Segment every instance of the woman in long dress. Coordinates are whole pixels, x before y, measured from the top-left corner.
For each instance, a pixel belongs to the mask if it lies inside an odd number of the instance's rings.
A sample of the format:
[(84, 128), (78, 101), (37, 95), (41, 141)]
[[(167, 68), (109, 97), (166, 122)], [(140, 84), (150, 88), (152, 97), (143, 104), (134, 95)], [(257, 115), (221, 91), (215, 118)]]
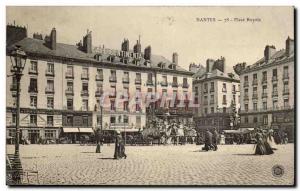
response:
[(256, 145), (255, 151), (255, 155), (264, 155), (266, 154), (266, 150), (264, 142), (263, 134), (260, 130), (256, 132), (255, 137), (257, 142)]

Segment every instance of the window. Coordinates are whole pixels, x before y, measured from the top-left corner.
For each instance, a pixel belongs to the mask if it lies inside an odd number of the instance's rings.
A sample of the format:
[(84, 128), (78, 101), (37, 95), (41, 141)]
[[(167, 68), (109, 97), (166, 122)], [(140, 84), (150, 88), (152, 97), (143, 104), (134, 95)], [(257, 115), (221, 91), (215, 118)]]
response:
[(263, 102), (263, 109), (266, 110), (267, 110), (267, 102)]
[(188, 85), (187, 79), (188, 78), (183, 78), (183, 86), (186, 87), (187, 83)]
[(210, 92), (214, 92), (214, 82), (211, 82), (210, 87)]
[(206, 82), (204, 85), (204, 93), (207, 93), (208, 91), (208, 84)]
[(47, 89), (46, 90), (50, 92), (54, 92), (54, 80), (47, 80)]
[(262, 81), (264, 81), (262, 82), (267, 81), (267, 71), (265, 71), (262, 73), (263, 75)]
[(116, 110), (115, 105), (115, 101), (113, 100), (109, 101), (111, 102), (111, 108), (110, 106), (111, 111), (115, 111)]
[(214, 102), (214, 95), (210, 95), (210, 103), (213, 104)]
[(15, 124), (16, 122), (16, 114), (14, 112), (12, 115), (12, 123)]
[(173, 86), (177, 86), (178, 85), (177, 82), (177, 77), (173, 77)]
[(67, 90), (69, 91), (73, 91), (73, 81), (67, 81)]
[(84, 82), (83, 84), (82, 82), (82, 91), (88, 92), (88, 83)]
[(257, 87), (253, 87), (253, 94), (257, 94)]
[(141, 73), (136, 73), (136, 83), (141, 83)]
[(233, 102), (236, 103), (236, 95), (233, 95)]
[(97, 115), (97, 126), (100, 126), (101, 124), (102, 119), (101, 115)]
[(124, 72), (124, 75), (123, 82), (129, 82), (129, 72)]
[(194, 88), (195, 96), (199, 95), (198, 94), (198, 87), (196, 87)]
[(247, 122), (248, 124), (248, 117), (246, 115), (244, 119), (246, 124)]
[(204, 96), (204, 105), (207, 105), (208, 103), (208, 101), (207, 96)]
[(224, 92), (228, 91), (226, 89), (226, 83), (223, 83), (223, 86), (222, 91)]
[(265, 115), (263, 117), (263, 124), (266, 125), (268, 124), (268, 117), (269, 116)]
[(54, 63), (47, 63), (47, 73), (50, 74), (54, 74)]
[(54, 98), (52, 97), (47, 97), (47, 108), (52, 109), (54, 108)]
[(66, 75), (70, 77), (73, 77), (73, 66), (67, 66), (67, 74)]
[(53, 126), (53, 116), (47, 116), (47, 126)]
[(37, 115), (30, 115), (30, 124), (33, 125), (37, 125)]
[(278, 119), (276, 115), (273, 114), (272, 117), (272, 122), (277, 122), (277, 118)]
[(35, 78), (30, 78), (30, 81), (29, 92), (36, 92), (37, 93), (38, 92), (37, 83), (37, 79)]
[(88, 116), (82, 116), (82, 122), (83, 126), (88, 126)]
[(232, 90), (235, 94), (236, 90), (236, 86), (234, 85), (232, 85)]
[(273, 93), (277, 93), (278, 89), (277, 91), (277, 84), (273, 84)]
[(253, 110), (256, 111), (257, 111), (257, 103), (253, 103)]
[(88, 111), (88, 100), (84, 99), (83, 101), (82, 99), (82, 110), (84, 111)]
[(289, 77), (288, 66), (284, 66), (283, 77), (285, 79)]
[(148, 76), (147, 81), (152, 83), (152, 73), (148, 73), (148, 74), (147, 78)]
[(48, 139), (53, 139), (57, 136), (55, 136), (56, 132), (56, 130), (45, 130), (45, 138)]
[(286, 82), (284, 82), (283, 92), (286, 93), (288, 93), (289, 92), (288, 81)]
[(214, 107), (211, 107), (211, 113), (214, 113)]
[(284, 108), (288, 108), (289, 106), (289, 99), (284, 99)]
[(15, 137), (16, 131), (15, 129), (9, 129), (8, 131), (8, 135), (11, 137)]
[(257, 123), (258, 122), (257, 117), (254, 117), (253, 119), (253, 123)]
[(244, 81), (247, 82), (248, 82), (248, 76), (244, 76)]
[(67, 109), (69, 110), (73, 110), (73, 99), (67, 99)]
[(226, 104), (227, 104), (226, 99), (226, 95), (223, 95), (223, 102), (221, 103)]
[(273, 78), (276, 78), (277, 80), (277, 69), (273, 69)]
[(97, 75), (99, 79), (103, 79), (103, 70), (99, 68), (97, 68)]
[(162, 85), (167, 86), (167, 76), (162, 76)]
[(245, 104), (245, 111), (248, 111), (249, 107), (248, 109), (248, 104)]
[(255, 74), (257, 73), (253, 74), (253, 80), (257, 80), (257, 74)]
[(110, 82), (111, 81), (116, 81), (116, 71), (115, 70), (111, 70)]
[(35, 107), (36, 109), (37, 105), (37, 96), (30, 96), (30, 105), (31, 107)]
[(73, 116), (69, 115), (68, 117), (67, 115), (67, 126), (73, 126)]
[(278, 102), (279, 101), (275, 100), (273, 102), (273, 109), (277, 109), (278, 107)]
[(116, 117), (115, 116), (111, 116), (110, 118), (110, 122), (111, 124), (115, 124), (116, 122)]
[(266, 85), (262, 87), (264, 88), (261, 90), (263, 90), (263, 94), (267, 94), (267, 86)]
[(31, 61), (30, 69), (30, 73), (31, 72), (37, 73), (38, 69), (38, 62), (36, 61)]
[(223, 107), (223, 113), (226, 113), (226, 107)]
[(123, 118), (123, 122), (126, 124), (128, 124), (129, 120), (127, 115), (124, 115)]
[(209, 113), (208, 112), (208, 109), (206, 107), (204, 110), (205, 114)]
[(84, 67), (82, 69), (82, 78), (88, 78), (89, 72), (88, 68)]

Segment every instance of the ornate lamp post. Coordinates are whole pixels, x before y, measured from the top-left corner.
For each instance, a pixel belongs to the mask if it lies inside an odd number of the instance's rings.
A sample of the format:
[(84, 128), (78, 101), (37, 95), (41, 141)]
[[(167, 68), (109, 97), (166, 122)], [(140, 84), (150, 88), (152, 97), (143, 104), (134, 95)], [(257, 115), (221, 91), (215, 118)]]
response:
[[(11, 50), (10, 57), (12, 65), (11, 71), (16, 79), (17, 85), (16, 83), (17, 89), (17, 93), (16, 98), (17, 96), (16, 105), (16, 126), (15, 145), (15, 160), (17, 160), (20, 162), (19, 154), (19, 150), (20, 130), (19, 122), (20, 116), (20, 81), (23, 74), (22, 73), (24, 69), (26, 62), (27, 57), (25, 52), (22, 50), (20, 46), (16, 46), (12, 52)], [(16, 181), (19, 182), (20, 180), (20, 175), (17, 174), (15, 177)]]

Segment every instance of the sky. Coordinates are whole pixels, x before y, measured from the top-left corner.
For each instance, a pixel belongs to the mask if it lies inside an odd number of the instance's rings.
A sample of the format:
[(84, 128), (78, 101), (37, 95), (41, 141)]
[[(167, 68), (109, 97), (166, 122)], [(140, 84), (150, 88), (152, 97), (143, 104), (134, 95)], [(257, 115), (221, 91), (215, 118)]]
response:
[[(294, 39), (294, 12), (293, 7), (175, 7), (99, 7), (96, 6), (92, 7), (6, 7), (6, 23), (13, 23), (15, 20), (16, 25), (28, 26), (28, 36), (31, 37), (34, 32), (42, 33), (44, 36), (50, 34), (51, 29), (55, 26), (57, 33), (57, 41), (61, 43), (71, 44), (75, 44), (81, 40), (88, 30), (92, 31), (92, 40), (93, 46), (103, 46), (113, 49), (120, 49), (122, 40), (125, 38), (129, 39), (131, 50), (140, 34), (141, 38), (142, 50), (147, 46), (151, 45), (153, 54), (161, 55), (171, 60), (173, 52), (177, 52), (179, 56), (179, 65), (186, 69), (188, 69), (190, 63), (201, 64), (205, 66), (206, 58), (219, 59), (222, 55), (226, 60), (226, 71), (231, 72), (234, 65), (241, 62), (252, 64), (259, 59), (263, 57), (263, 52), (266, 45), (274, 45), (277, 50), (285, 48), (285, 40), (289, 36)], [(249, 22), (246, 18), (256, 19), (256, 22)], [(207, 20), (201, 18), (213, 18)], [(230, 22), (224, 22), (229, 18)]]

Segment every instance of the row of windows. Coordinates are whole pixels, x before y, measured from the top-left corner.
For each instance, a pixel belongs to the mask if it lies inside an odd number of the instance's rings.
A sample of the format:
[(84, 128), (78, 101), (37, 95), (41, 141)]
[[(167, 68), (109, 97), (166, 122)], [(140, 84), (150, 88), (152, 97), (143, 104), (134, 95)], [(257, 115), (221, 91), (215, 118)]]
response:
[[(289, 77), (288, 66), (284, 66), (283, 69), (283, 79), (285, 79)], [(278, 80), (278, 76), (277, 73), (278, 75), (277, 69), (273, 69), (272, 72), (272, 79), (273, 81)], [(262, 78), (262, 82), (268, 81), (267, 80), (268, 78), (267, 71), (263, 71), (262, 74), (263, 75)], [(253, 80), (254, 84), (252, 85), (257, 85), (257, 73), (254, 73), (253, 76)], [(245, 77), (244, 75), (244, 86), (247, 85), (248, 85), (249, 79), (247, 74)]]
[[(289, 93), (289, 88), (288, 84), (289, 85), (288, 81), (284, 81), (286, 82), (283, 82), (283, 93)], [(278, 84), (276, 83), (272, 85), (272, 91), (273, 95), (278, 95)], [(268, 91), (267, 93), (268, 88), (267, 90), (267, 85), (263, 85), (262, 88), (262, 94), (265, 94), (267, 96)], [(257, 86), (253, 86), (252, 92), (253, 90), (253, 95), (257, 95), (258, 86), (257, 88)], [(244, 89), (245, 97), (246, 98), (248, 97), (249, 89), (247, 88)]]
[[(247, 116), (244, 117), (244, 123), (248, 124), (249, 123), (257, 123), (262, 122), (263, 125), (268, 125), (268, 115), (262, 115), (262, 118), (260, 118), (261, 122), (260, 120), (259, 122), (259, 117), (255, 116), (253, 117), (253, 121), (249, 121), (249, 117)], [(276, 115), (272, 115), (272, 122), (278, 122), (278, 117)], [(291, 118), (289, 117), (284, 117), (283, 120), (283, 122), (290, 122), (291, 120)]]
[[(286, 97), (283, 101), (284, 105), (283, 107), (285, 108), (289, 108), (290, 107), (289, 103), (289, 99), (287, 98)], [(272, 105), (272, 109), (276, 109), (280, 108), (278, 106), (278, 100), (273, 100)], [(262, 109), (264, 110), (268, 110), (268, 106), (267, 101), (263, 101), (265, 102), (262, 102)], [(253, 104), (253, 111), (258, 111), (258, 106), (256, 102), (254, 103)], [(247, 102), (244, 106), (245, 111), (249, 111), (249, 105)]]
[[(30, 115), (30, 125), (35, 125), (36, 127), (37, 123), (37, 115)], [(53, 116), (47, 116), (47, 126), (53, 126), (54, 123)], [(15, 124), (16, 122), (16, 115), (14, 112), (12, 115), (12, 123)]]
[[(210, 92), (214, 92), (215, 90), (214, 86), (214, 82), (210, 82), (210, 90), (208, 87), (208, 83), (204, 83), (203, 90), (204, 93), (208, 93), (208, 88)], [(238, 85), (238, 89), (237, 89), (235, 84), (233, 84), (232, 87), (232, 91), (234, 94), (237, 90), (238, 92), (240, 88), (240, 85)], [(227, 87), (226, 83), (223, 83), (222, 86), (222, 92), (227, 92)], [(199, 90), (197, 86), (195, 86), (194, 89), (195, 95), (198, 95), (198, 92)]]

